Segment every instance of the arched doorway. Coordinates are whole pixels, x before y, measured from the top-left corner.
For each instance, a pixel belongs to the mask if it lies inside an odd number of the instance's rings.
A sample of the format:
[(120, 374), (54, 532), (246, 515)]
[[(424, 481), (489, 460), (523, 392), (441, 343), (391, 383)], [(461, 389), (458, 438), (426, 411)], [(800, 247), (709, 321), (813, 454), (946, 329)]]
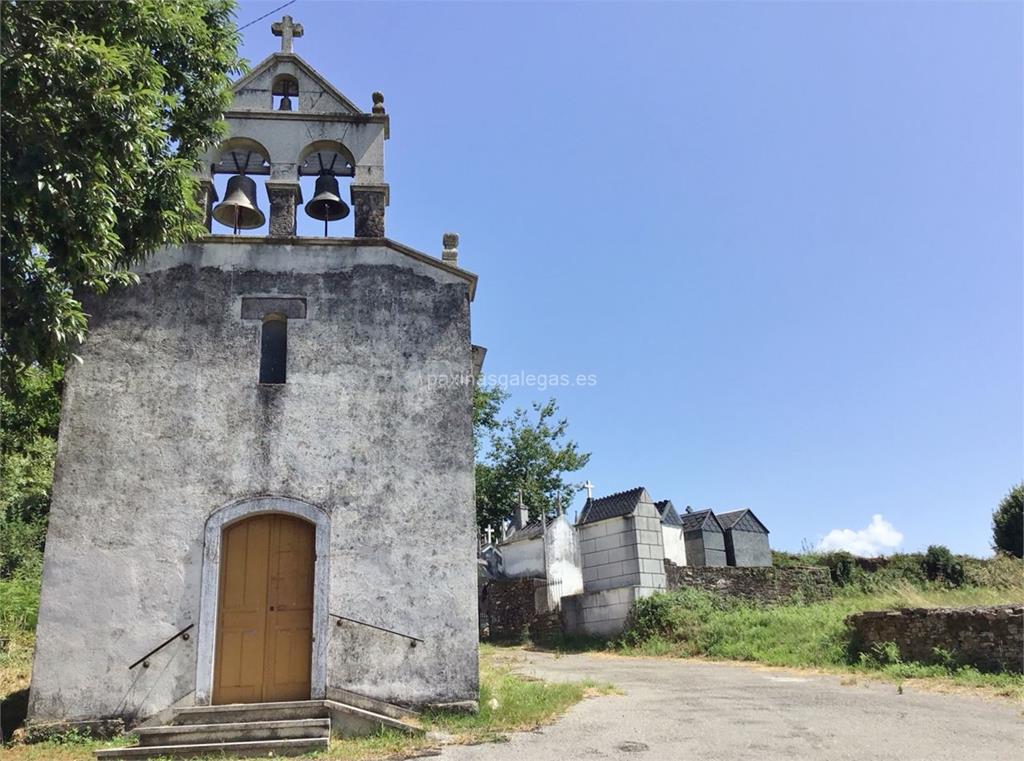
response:
[(195, 704), (323, 699), (326, 691), (326, 648), (328, 627), (330, 515), (317, 506), (284, 497), (258, 497), (225, 505), (211, 514), (206, 525), (200, 609), (198, 621)]
[(303, 700), (310, 699), (315, 545), (315, 526), (302, 518), (281, 514), (263, 514), (249, 517), (223, 529), (213, 696), (213, 704)]

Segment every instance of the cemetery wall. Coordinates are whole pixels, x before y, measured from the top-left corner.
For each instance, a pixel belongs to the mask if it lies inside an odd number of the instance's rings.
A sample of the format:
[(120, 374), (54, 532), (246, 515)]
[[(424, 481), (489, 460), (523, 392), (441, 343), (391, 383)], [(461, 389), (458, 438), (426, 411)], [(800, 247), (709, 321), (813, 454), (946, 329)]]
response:
[(765, 604), (780, 604), (799, 598), (807, 602), (812, 602), (831, 598), (833, 590), (828, 569), (823, 567), (735, 567), (679, 566), (669, 561), (665, 562), (667, 586), (670, 590), (691, 588)]
[(1024, 604), (958, 608), (915, 608), (898, 610), (861, 612), (847, 617), (846, 622), (851, 629), (855, 651), (863, 653), (876, 653), (885, 643), (895, 643), (902, 660), (926, 663), (940, 663), (949, 659), (955, 664), (973, 666), (983, 671), (1023, 673), (1024, 669)]

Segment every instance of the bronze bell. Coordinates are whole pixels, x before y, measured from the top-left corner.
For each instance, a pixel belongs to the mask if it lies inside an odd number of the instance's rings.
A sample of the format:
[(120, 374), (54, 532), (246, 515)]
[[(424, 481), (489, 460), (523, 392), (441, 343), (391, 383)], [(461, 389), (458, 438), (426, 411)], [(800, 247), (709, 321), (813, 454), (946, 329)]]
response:
[(323, 170), (316, 180), (314, 197), (305, 206), (305, 211), (312, 218), (324, 221), (324, 235), (327, 236), (327, 222), (343, 219), (348, 216), (350, 210), (348, 205), (340, 198), (338, 179), (329, 171)]
[(265, 217), (257, 204), (257, 187), (255, 181), (246, 175), (235, 175), (228, 179), (225, 195), (225, 199), (213, 209), (212, 217), (220, 223), (232, 228), (235, 233), (241, 229), (255, 229), (261, 227), (265, 222)]
[(284, 95), (281, 99), (278, 110), (281, 111), (292, 111), (292, 105), (290, 99), (288, 95)]

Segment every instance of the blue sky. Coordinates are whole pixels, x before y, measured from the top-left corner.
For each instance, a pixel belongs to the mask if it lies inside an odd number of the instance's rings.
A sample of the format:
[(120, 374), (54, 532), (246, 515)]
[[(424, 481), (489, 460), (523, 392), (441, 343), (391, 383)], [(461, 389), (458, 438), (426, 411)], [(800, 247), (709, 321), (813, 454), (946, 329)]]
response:
[[(443, 230), (461, 233), (460, 264), (481, 276), (473, 313), (475, 342), (488, 347), (488, 373), (594, 374), (596, 385), (513, 389), (509, 407), (556, 396), (574, 438), (594, 456), (585, 472), (600, 495), (644, 484), (656, 499), (671, 498), (677, 506), (752, 507), (771, 529), (773, 547), (794, 550), (843, 528), (867, 548), (914, 550), (939, 542), (959, 552), (989, 553), (991, 510), (1023, 472), (1024, 315), (1022, 311), (1022, 134), (1022, 5), (1018, 3), (351, 3), (300, 1), (245, 30), (244, 55), (254, 64), (279, 47), (268, 25), (287, 12), (305, 27), (294, 49), (366, 111), (373, 90), (383, 90), (392, 125), (385, 169), (391, 190), (387, 235), (424, 251), (439, 253)], [(237, 17), (242, 25), (282, 3), (242, 2)]]

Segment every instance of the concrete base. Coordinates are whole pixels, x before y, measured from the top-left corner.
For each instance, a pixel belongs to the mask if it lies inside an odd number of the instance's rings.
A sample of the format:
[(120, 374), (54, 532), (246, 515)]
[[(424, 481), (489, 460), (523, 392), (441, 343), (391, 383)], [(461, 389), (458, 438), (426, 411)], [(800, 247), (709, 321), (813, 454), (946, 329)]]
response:
[(630, 586), (587, 593), (562, 598), (562, 626), (564, 634), (610, 638), (621, 634), (625, 627), (629, 615), (635, 601), (663, 590), (653, 587)]

